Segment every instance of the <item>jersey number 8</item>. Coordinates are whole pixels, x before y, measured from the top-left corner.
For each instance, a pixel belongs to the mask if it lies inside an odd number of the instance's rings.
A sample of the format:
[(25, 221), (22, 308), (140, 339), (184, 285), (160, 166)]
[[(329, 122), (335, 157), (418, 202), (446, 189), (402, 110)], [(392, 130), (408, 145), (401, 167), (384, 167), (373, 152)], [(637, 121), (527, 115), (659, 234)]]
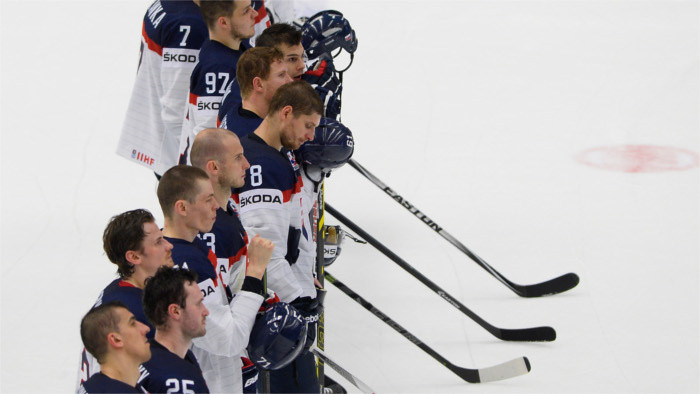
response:
[(250, 167), (251, 186), (257, 187), (258, 186), (262, 185), (262, 170), (261, 165), (254, 165)]

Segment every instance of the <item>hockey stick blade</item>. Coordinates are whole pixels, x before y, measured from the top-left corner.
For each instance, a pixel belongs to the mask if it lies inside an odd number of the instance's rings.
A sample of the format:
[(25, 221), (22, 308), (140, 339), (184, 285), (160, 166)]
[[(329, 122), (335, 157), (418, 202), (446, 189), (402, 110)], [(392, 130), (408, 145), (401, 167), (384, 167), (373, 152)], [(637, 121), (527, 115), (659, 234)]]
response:
[(485, 368), (471, 369), (458, 366), (450, 362), (411, 333), (379, 310), (373, 305), (330, 274), (327, 270), (324, 274), (325, 278), (341, 291), (403, 336), (415, 345), (427, 353), (441, 364), (465, 381), (472, 383), (480, 383), (507, 379), (526, 374), (531, 370), (529, 360), (525, 357), (520, 357), (504, 363)]
[(331, 359), (321, 350), (315, 347), (310, 350), (325, 363), (333, 369), (344, 378), (353, 385), (364, 393), (369, 394), (373, 394), (376, 392), (358, 378)]
[(392, 261), (398, 265), (421, 282), (451, 305), (470, 318), (494, 336), (502, 340), (509, 341), (522, 341), (543, 342), (554, 341), (556, 338), (556, 331), (551, 327), (546, 326), (520, 329), (507, 329), (496, 327), (485, 320), (467, 307), (421, 273), (353, 222), (336, 210), (330, 204), (326, 203), (326, 211), (332, 215)]
[(506, 278), (487, 263), (471, 251), (434, 221), (428, 217), (400, 195), (393, 190), (353, 159), (350, 159), (348, 163), (363, 176), (374, 184), (429, 227), (469, 257), (480, 266), (519, 296), (524, 297), (537, 297), (557, 294), (571, 289), (579, 283), (579, 278), (575, 273), (570, 273), (540, 283), (528, 285), (520, 285), (513, 282)]

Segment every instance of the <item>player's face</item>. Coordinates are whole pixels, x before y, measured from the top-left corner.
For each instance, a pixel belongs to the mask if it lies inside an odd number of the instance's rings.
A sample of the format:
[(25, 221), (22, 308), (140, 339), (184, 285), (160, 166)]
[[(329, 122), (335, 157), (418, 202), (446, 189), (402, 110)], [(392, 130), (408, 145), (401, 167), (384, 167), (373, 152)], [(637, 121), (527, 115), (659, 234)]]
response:
[(275, 47), (283, 53), (284, 57), (284, 62), (287, 68), (287, 72), (293, 80), (300, 80), (305, 68), (305, 65), (303, 59), (303, 54), (304, 50), (301, 44), (290, 46), (283, 43)]
[(288, 149), (292, 150), (296, 150), (305, 142), (314, 139), (315, 128), (319, 125), (321, 117), (319, 114), (312, 114), (310, 115), (301, 115), (298, 117), (291, 115), (283, 132), (281, 137), (283, 146)]
[(173, 245), (164, 238), (162, 232), (154, 222), (143, 223), (143, 230), (146, 235), (142, 242), (142, 250), (137, 252), (140, 260), (139, 266), (146, 272), (148, 276), (153, 276), (161, 266), (165, 266), (172, 267), (174, 264), (172, 259), (171, 252)]
[(245, 157), (243, 149), (238, 138), (226, 138), (223, 142), (226, 154), (225, 160), (221, 163), (222, 173), (219, 179), (219, 185), (223, 188), (239, 188), (245, 185), (245, 172), (251, 166)]
[(206, 331), (205, 322), (209, 312), (203, 302), (204, 297), (198, 286), (194, 281), (189, 283), (185, 284), (186, 295), (185, 307), (183, 310), (182, 328), (183, 334), (190, 338), (197, 338), (205, 335)]
[(241, 40), (251, 38), (255, 33), (254, 26), (256, 18), (258, 14), (253, 8), (250, 0), (234, 0), (235, 7), (234, 12), (230, 18), (231, 28), (231, 37), (237, 40)]
[(119, 315), (119, 335), (123, 343), (125, 352), (140, 364), (149, 360), (151, 356), (150, 344), (148, 342), (146, 335), (150, 330), (148, 326), (138, 321), (130, 311), (124, 308), (118, 308), (114, 311)]
[(214, 195), (212, 184), (209, 180), (198, 179), (197, 182), (199, 192), (192, 203), (187, 202), (188, 211), (187, 212), (187, 219), (189, 226), (200, 232), (210, 232), (216, 219), (216, 211), (219, 207)]
[(269, 103), (277, 90), (283, 85), (292, 82), (292, 79), (285, 64), (281, 61), (275, 61), (270, 66), (270, 73), (267, 80), (262, 80), (262, 84), (264, 91), (264, 96), (267, 102)]

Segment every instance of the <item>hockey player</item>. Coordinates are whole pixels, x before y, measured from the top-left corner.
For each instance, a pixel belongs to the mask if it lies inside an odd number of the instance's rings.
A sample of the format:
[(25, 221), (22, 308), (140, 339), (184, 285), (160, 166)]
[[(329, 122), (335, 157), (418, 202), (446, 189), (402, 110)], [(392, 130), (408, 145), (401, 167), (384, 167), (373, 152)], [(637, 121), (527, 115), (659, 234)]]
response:
[[(165, 240), (151, 213), (142, 208), (122, 213), (111, 218), (103, 233), (103, 248), (109, 260), (116, 265), (119, 277), (111, 282), (100, 294), (93, 307), (112, 301), (118, 301), (125, 305), (138, 321), (149, 327), (148, 337), (152, 338), (155, 331), (144, 314), (142, 304), (142, 291), (147, 278), (154, 275), (158, 268), (162, 266), (172, 266), (173, 262), (171, 256), (172, 244)], [(99, 371), (99, 364), (87, 348), (82, 350), (78, 386)]]
[[(301, 281), (292, 268), (299, 254), (298, 245), (302, 227), (302, 209), (299, 195), (300, 187), (292, 150), (297, 149), (305, 142), (313, 138), (315, 129), (320, 122), (323, 106), (317, 94), (310, 85), (302, 81), (295, 81), (279, 88), (272, 99), (268, 114), (256, 131), (240, 140), (251, 168), (246, 172), (245, 186), (235, 190), (232, 196), (239, 206), (241, 218), (248, 234), (259, 234), (275, 242), (275, 249), (267, 271), (269, 287), (274, 290), (281, 300), (295, 306), (310, 323), (316, 323), (321, 307), (315, 302), (316, 294), (305, 296), (305, 286), (301, 282), (313, 284), (314, 280), (311, 270)], [(313, 355), (305, 351), (292, 364), (270, 373), (270, 387), (273, 392), (319, 392)], [(315, 324), (309, 327), (309, 335), (315, 335)], [(312, 343), (314, 338), (307, 338), (307, 342)]]
[(178, 162), (180, 137), (191, 72), (197, 62), (200, 48), (209, 35), (198, 5), (199, 1), (186, 0), (182, 1), (157, 0), (150, 6), (143, 19), (141, 51), (136, 78), (119, 142), (117, 152), (121, 156), (145, 166), (154, 171), (158, 177)]
[(199, 232), (210, 232), (217, 216), (216, 212), (219, 207), (208, 175), (200, 168), (180, 165), (172, 168), (163, 175), (157, 189), (158, 198), (165, 218), (164, 234), (167, 240), (173, 244), (173, 260), (178, 267), (195, 271), (198, 275), (198, 285), (204, 297), (204, 304), (210, 312), (207, 333), (202, 337), (193, 339), (193, 352), (200, 364), (209, 389), (213, 392), (242, 392), (241, 363), (240, 356), (247, 345), (256, 314), (263, 301), (263, 291), (262, 278), (274, 247), (271, 242), (259, 236), (252, 238), (247, 248), (248, 262), (242, 287), (230, 303), (224, 289), (222, 277), (216, 272), (217, 264), (216, 256), (202, 239), (196, 237)]
[(97, 373), (81, 384), (77, 393), (140, 393), (145, 392), (137, 383), (139, 376), (139, 365), (149, 360), (151, 356), (151, 352), (146, 335), (149, 331), (148, 326), (138, 321), (125, 305), (117, 301), (112, 301), (93, 308), (83, 318), (80, 325), (80, 333), (84, 345), (98, 360), (102, 371)]
[(247, 250), (248, 237), (243, 226), (240, 221), (230, 198), (232, 188), (244, 186), (245, 171), (250, 167), (237, 136), (226, 129), (206, 129), (198, 134), (193, 145), (191, 159), (194, 166), (200, 168), (206, 172), (212, 185), (215, 198), (219, 206), (216, 212), (216, 220), (211, 231), (201, 234), (201, 238), (206, 241), (211, 250), (216, 254), (218, 263), (218, 272), (228, 290), (229, 299), (241, 288), (244, 275), (238, 275), (244, 270)]
[(210, 40), (204, 43), (200, 52), (199, 62), (194, 68), (190, 78), (189, 97), (185, 119), (180, 138), (180, 164), (188, 162), (190, 148), (196, 134), (203, 129), (216, 127), (216, 120), (221, 99), (229, 82), (234, 79), (238, 60), (243, 52), (249, 47), (246, 41), (255, 34), (254, 26), (257, 13), (251, 4), (250, 0), (203, 1), (200, 7), (205, 22), (209, 31)]
[(156, 328), (155, 337), (150, 341), (151, 359), (142, 365), (139, 383), (150, 393), (183, 392), (209, 393), (208, 388), (196, 358), (190, 348), (192, 339), (203, 336), (206, 332), (206, 318), (209, 312), (203, 302), (204, 298), (197, 284), (197, 274), (190, 270), (161, 267), (155, 275), (149, 279), (144, 290), (143, 304), (145, 313)]
[[(302, 37), (300, 32), (292, 26), (284, 23), (278, 23), (266, 29), (256, 40), (256, 48), (264, 47), (278, 49), (282, 54), (282, 60), (286, 67), (288, 74), (292, 80), (299, 80), (304, 71), (303, 50), (301, 43)], [(231, 119), (241, 115), (241, 102), (244, 101), (242, 108), (251, 110), (250, 96), (243, 101), (241, 90), (241, 77), (237, 77), (227, 89), (221, 104), (218, 116), (220, 127), (230, 129), (226, 126), (232, 123)], [(265, 110), (254, 111), (261, 120), (266, 114), (266, 108), (269, 103), (270, 96), (265, 104)], [(250, 77), (246, 83), (249, 87), (246, 91), (252, 91), (252, 81)], [(243, 75), (256, 76), (255, 72), (246, 71)], [(249, 71), (255, 71), (248, 65)], [(241, 66), (236, 73), (240, 72)]]
[(281, 86), (292, 81), (283, 62), (283, 54), (275, 48), (257, 47), (245, 52), (239, 61), (237, 72), (237, 80), (242, 84), (242, 91), (243, 101), (237, 104), (223, 118), (220, 127), (232, 131), (241, 137), (251, 133), (258, 127), (268, 112), (269, 104), (275, 92)]

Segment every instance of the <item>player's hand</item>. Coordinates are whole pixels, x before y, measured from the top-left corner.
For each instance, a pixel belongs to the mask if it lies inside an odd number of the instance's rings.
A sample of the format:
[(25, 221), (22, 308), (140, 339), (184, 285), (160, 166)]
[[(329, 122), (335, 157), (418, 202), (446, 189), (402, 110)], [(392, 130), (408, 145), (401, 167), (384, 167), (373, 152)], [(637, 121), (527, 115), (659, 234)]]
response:
[(261, 279), (270, 260), (274, 247), (273, 241), (260, 237), (258, 233), (249, 243), (247, 250), (248, 252), (248, 263), (246, 271), (246, 275)]

